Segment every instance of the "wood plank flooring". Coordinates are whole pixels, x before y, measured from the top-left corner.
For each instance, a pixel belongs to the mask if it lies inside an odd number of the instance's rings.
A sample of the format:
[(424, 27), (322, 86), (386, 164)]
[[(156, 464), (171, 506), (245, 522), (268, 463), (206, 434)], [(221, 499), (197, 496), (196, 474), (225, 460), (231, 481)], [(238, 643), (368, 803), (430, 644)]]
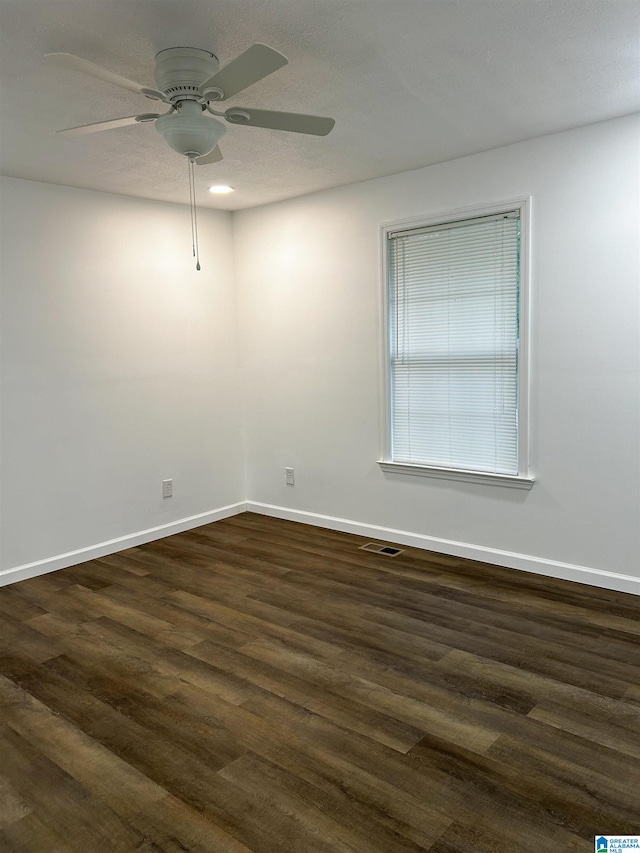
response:
[(362, 538), (248, 513), (0, 590), (0, 850), (24, 853), (179, 852), (242, 853), (515, 853), (592, 851), (594, 834), (640, 834), (640, 598), (410, 549), (395, 559), (358, 550)]

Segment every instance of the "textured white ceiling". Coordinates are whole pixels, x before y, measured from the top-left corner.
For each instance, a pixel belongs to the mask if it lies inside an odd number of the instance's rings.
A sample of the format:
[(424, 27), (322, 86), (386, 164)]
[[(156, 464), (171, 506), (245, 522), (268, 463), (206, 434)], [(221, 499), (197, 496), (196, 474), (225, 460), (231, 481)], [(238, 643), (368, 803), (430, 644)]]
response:
[[(288, 56), (290, 64), (225, 104), (329, 115), (337, 119), (334, 131), (324, 138), (230, 125), (221, 145), (224, 161), (197, 169), (199, 204), (225, 209), (248, 207), (321, 189), (411, 169), (572, 127), (640, 110), (640, 2), (636, 0), (0, 0), (0, 171), (6, 175), (168, 201), (188, 203), (187, 163), (168, 147), (151, 123), (80, 137), (55, 137), (53, 130), (154, 109), (146, 99), (89, 77), (45, 65), (45, 52), (71, 52), (145, 85), (153, 85), (154, 54), (171, 46), (194, 46), (214, 51), (223, 65), (256, 41), (268, 44)], [(230, 197), (212, 197), (205, 189), (213, 182), (231, 183), (238, 191)]]

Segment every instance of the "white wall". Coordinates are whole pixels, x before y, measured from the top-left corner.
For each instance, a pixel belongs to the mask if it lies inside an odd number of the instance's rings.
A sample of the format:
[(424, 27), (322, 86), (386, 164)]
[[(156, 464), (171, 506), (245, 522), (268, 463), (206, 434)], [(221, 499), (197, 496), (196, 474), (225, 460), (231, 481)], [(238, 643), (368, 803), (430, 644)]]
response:
[[(6, 570), (226, 506), (245, 498), (239, 415), (236, 316), (232, 263), (231, 216), (227, 213), (202, 210), (199, 215), (202, 271), (194, 271), (188, 208), (13, 179), (2, 178), (2, 567)], [(174, 498), (162, 501), (161, 480), (174, 478)]]
[[(539, 560), (539, 570), (571, 577), (571, 565), (612, 572), (640, 579), (640, 260), (638, 252), (638, 117), (608, 122), (423, 169), (234, 214), (203, 210), (200, 216), (202, 272), (194, 271), (187, 208), (11, 179), (1, 180), (2, 390), (2, 569), (7, 570), (60, 555), (251, 500), (267, 511), (325, 523), (322, 516), (407, 532), (448, 553), (470, 553), (508, 565), (528, 566), (513, 555)], [(528, 194), (533, 196), (533, 466), (537, 481), (531, 492), (382, 473), (375, 462), (380, 456), (379, 223)], [(159, 481), (174, 478), (175, 498), (162, 501)], [(295, 466), (296, 486), (284, 485), (284, 466)]]
[[(638, 204), (638, 117), (629, 117), (527, 142), (442, 164), (234, 214), (234, 234), (241, 337), (241, 365), (246, 401), (246, 443), (249, 499), (282, 508), (332, 516), (540, 559), (640, 577), (640, 394)], [(376, 461), (380, 456), (379, 395), (380, 388), (379, 231), (381, 223), (531, 194), (532, 198), (532, 403), (533, 469), (538, 481), (530, 491), (381, 473)], [(284, 466), (295, 466), (296, 486), (285, 486)]]

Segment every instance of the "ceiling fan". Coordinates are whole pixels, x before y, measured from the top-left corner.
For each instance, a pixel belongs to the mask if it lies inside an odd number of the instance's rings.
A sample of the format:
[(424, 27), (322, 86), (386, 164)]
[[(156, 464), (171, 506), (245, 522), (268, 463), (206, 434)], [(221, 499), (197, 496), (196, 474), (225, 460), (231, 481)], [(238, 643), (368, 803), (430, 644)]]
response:
[(214, 163), (223, 158), (217, 143), (227, 130), (222, 120), (232, 124), (245, 125), (322, 136), (326, 135), (334, 128), (334, 118), (241, 107), (232, 107), (220, 112), (211, 104), (227, 100), (287, 64), (288, 60), (280, 52), (257, 42), (220, 70), (217, 57), (211, 52), (197, 48), (175, 47), (162, 50), (155, 56), (155, 78), (157, 89), (144, 86), (70, 53), (51, 53), (46, 55), (47, 61), (61, 67), (86, 74), (168, 105), (170, 109), (163, 113), (145, 113), (69, 128), (57, 132), (63, 135), (80, 135), (152, 121), (171, 148), (199, 165)]

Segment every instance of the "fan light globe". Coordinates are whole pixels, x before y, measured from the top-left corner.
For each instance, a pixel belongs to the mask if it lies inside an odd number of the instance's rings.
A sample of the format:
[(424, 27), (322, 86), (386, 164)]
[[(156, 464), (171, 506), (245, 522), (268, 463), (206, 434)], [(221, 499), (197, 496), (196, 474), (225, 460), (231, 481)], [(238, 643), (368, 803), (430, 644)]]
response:
[(175, 112), (161, 116), (155, 121), (155, 127), (163, 136), (169, 146), (182, 155), (196, 155), (201, 158), (212, 151), (226, 131), (224, 124), (216, 119), (204, 115), (201, 107), (196, 101), (183, 101), (179, 110)]

